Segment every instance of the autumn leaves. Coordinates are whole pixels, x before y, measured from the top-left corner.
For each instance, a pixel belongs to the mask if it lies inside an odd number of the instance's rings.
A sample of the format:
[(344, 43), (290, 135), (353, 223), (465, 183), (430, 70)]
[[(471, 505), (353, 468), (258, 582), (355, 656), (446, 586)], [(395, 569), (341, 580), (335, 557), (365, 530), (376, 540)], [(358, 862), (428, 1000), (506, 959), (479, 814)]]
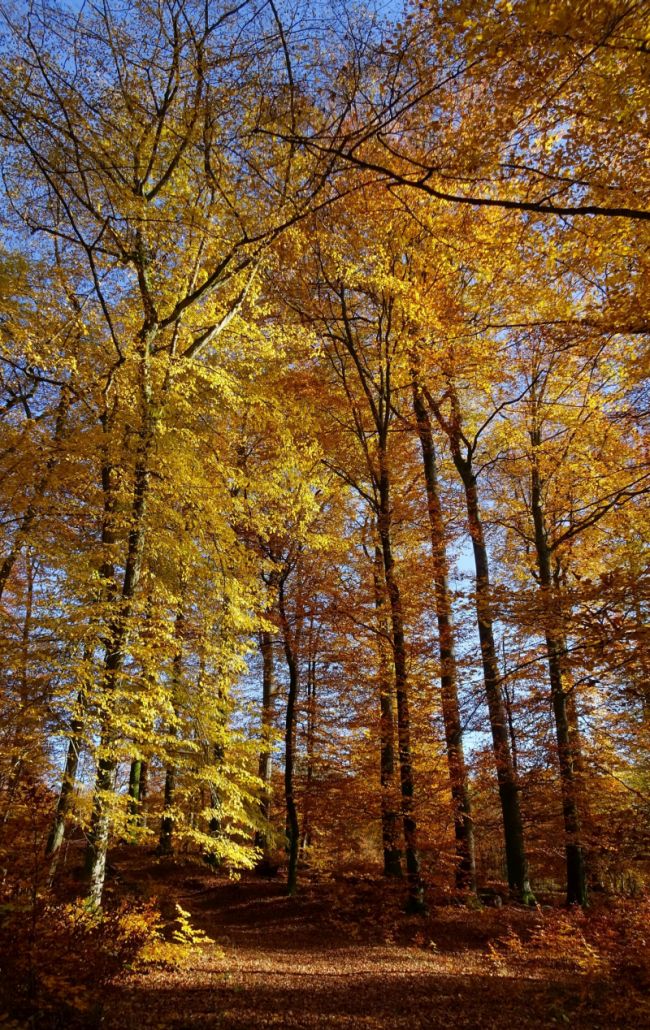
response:
[[(602, 853), (588, 793), (612, 771), (632, 779), (647, 727), (642, 588), (647, 479), (640, 342), (647, 319), (639, 109), (637, 13), (596, 4), (588, 31), (569, 9), (534, 18), (529, 3), (484, 8), (417, 5), (382, 44), (350, 14), (349, 54), (337, 70), (318, 66), (279, 11), (181, 1), (134, 7), (131, 22), (110, 6), (78, 17), (35, 8), (29, 24), (7, 22), (15, 53), (4, 55), (0, 94), (8, 218), (2, 272), (7, 302), (2, 331), (3, 636), (11, 742), (4, 759), (10, 782), (46, 776), (50, 740), (67, 737), (67, 757), (52, 836), (55, 854), (81, 788), (91, 897), (100, 902), (111, 833), (142, 841), (153, 834), (164, 854), (186, 845), (234, 866), (256, 862), (255, 839), (269, 862), (284, 791), (292, 891), (299, 863), (336, 822), (327, 793), (338, 775), (351, 806), (367, 805), (366, 840), (382, 841), (386, 874), (406, 873), (410, 908), (424, 907), (421, 839), (436, 840), (458, 889), (471, 891), (487, 870), (475, 861), (480, 835), (503, 850), (509, 887), (518, 898), (531, 898), (525, 823), (543, 809), (534, 854), (565, 852), (569, 902), (586, 902), (588, 851), (595, 871)], [(239, 711), (236, 689), (257, 640), (262, 640), (264, 690), (262, 743)], [(274, 722), (282, 723), (284, 785), (273, 780)], [(351, 759), (325, 743), (332, 726)], [(471, 586), (458, 574), (460, 553), (472, 566)], [(48, 712), (44, 731), (25, 712)], [(119, 779), (131, 767), (130, 801)], [(601, 598), (582, 587), (601, 581)]]

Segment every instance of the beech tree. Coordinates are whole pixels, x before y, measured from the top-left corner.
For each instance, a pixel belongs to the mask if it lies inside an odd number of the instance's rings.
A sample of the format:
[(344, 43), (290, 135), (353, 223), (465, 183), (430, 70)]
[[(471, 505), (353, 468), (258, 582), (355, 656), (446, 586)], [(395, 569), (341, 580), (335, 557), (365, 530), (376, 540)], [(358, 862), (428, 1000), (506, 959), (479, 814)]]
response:
[(503, 0), (497, 3), (409, 3), (389, 38), (377, 39), (360, 30), (355, 41), (355, 74), (344, 64), (330, 96), (332, 102), (308, 132), (292, 133), (287, 125), (280, 138), (292, 138), (308, 152), (331, 155), (341, 170), (356, 168), (367, 181), (378, 177), (405, 196), (419, 192), (443, 204), (530, 213), (547, 218), (614, 218), (632, 224), (649, 220), (647, 184), (637, 178), (646, 146), (643, 122), (648, 90), (643, 71), (645, 40), (644, 8), (636, 3), (563, 2), (545, 6), (526, 0)]
[[(101, 581), (107, 612), (102, 633), (105, 653), (101, 692), (106, 713), (101, 726), (94, 811), (90, 829), (87, 868), (93, 901), (101, 898), (109, 825), (108, 799), (113, 790), (116, 768), (113, 699), (121, 694), (131, 628), (138, 614), (152, 507), (152, 461), (167, 420), (175, 385), (197, 376), (196, 363), (233, 321), (250, 291), (264, 244), (297, 215), (295, 206), (283, 208), (282, 191), (272, 184), (263, 192), (247, 158), (243, 131), (232, 127), (233, 99), (246, 89), (255, 90), (269, 57), (259, 46), (245, 70), (229, 45), (241, 26), (236, 10), (188, 3), (136, 7), (129, 22), (106, 7), (76, 16), (33, 4), (24, 22), (8, 21), (16, 50), (4, 73), (2, 115), (9, 148), (4, 170), (9, 183), (26, 168), (33, 190), (21, 200), (20, 215), (25, 225), (81, 258), (87, 301), (104, 344), (101, 390), (97, 391), (97, 419), (104, 441), (101, 473), (103, 500)], [(130, 493), (130, 513), (123, 530), (117, 514)], [(248, 196), (235, 207), (232, 197), (247, 182)], [(128, 472), (120, 452), (120, 438), (129, 450)], [(60, 47), (52, 49), (55, 18)], [(22, 533), (31, 525), (32, 513), (27, 512)]]

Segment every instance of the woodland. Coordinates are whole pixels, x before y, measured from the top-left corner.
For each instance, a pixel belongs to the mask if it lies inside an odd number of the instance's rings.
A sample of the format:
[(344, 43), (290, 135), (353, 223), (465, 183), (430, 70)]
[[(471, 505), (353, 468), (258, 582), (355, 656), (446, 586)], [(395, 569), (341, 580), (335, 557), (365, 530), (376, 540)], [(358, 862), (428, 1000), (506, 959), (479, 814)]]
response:
[(0, 29), (0, 1027), (225, 1027), (637, 1027), (650, 1020), (648, 940), (650, 868), (650, 357), (649, 3), (632, 0), (332, 0), (2, 0)]

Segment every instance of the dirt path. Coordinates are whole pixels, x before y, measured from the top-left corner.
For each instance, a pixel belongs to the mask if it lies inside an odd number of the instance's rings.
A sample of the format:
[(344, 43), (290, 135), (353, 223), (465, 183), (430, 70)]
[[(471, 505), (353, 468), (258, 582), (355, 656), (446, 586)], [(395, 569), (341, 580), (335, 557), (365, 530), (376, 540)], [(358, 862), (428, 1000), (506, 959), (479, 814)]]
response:
[(205, 887), (177, 894), (182, 905), (192, 913), (193, 923), (211, 935), (223, 950), (207, 946), (190, 970), (156, 970), (135, 974), (117, 989), (101, 1025), (108, 1030), (140, 1028), (247, 1030), (258, 1028), (315, 1028), (404, 1030), (445, 1027), (515, 1030), (536, 1027), (608, 1028), (631, 1025), (615, 1019), (617, 1004), (610, 985), (557, 970), (511, 968), (489, 944), (496, 931), (509, 932), (513, 921), (529, 914), (474, 913), (443, 909), (426, 922), (401, 918), (397, 932), (377, 908), (376, 890), (355, 891), (353, 920), (348, 894), (313, 888), (298, 899), (284, 898), (281, 885), (249, 881)]

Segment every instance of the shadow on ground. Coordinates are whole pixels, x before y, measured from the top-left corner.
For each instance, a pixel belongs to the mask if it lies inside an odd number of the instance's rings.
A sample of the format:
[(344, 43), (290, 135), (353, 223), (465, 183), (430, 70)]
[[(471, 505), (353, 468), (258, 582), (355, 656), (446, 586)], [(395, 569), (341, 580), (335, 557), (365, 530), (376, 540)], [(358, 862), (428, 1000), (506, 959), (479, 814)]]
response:
[(385, 918), (360, 904), (358, 919), (352, 920), (344, 903), (342, 915), (331, 893), (314, 888), (295, 900), (283, 897), (281, 884), (253, 881), (209, 886), (179, 894), (180, 903), (191, 911), (194, 925), (203, 929), (224, 949), (207, 948), (192, 969), (141, 973), (115, 988), (101, 1022), (102, 1030), (126, 1030), (130, 1028), (253, 1030), (260, 1028), (363, 1030), (419, 1030), (436, 1027), (489, 1030), (526, 1030), (530, 1028), (568, 1027), (587, 1030), (633, 1027), (634, 1022), (617, 1021), (615, 989), (608, 982), (541, 969), (522, 975), (495, 964), (485, 943), (493, 927), (489, 919), (469, 931), (461, 914), (434, 914), (418, 932), (417, 920), (400, 922), (401, 930), (419, 938), (419, 946), (391, 937)]

